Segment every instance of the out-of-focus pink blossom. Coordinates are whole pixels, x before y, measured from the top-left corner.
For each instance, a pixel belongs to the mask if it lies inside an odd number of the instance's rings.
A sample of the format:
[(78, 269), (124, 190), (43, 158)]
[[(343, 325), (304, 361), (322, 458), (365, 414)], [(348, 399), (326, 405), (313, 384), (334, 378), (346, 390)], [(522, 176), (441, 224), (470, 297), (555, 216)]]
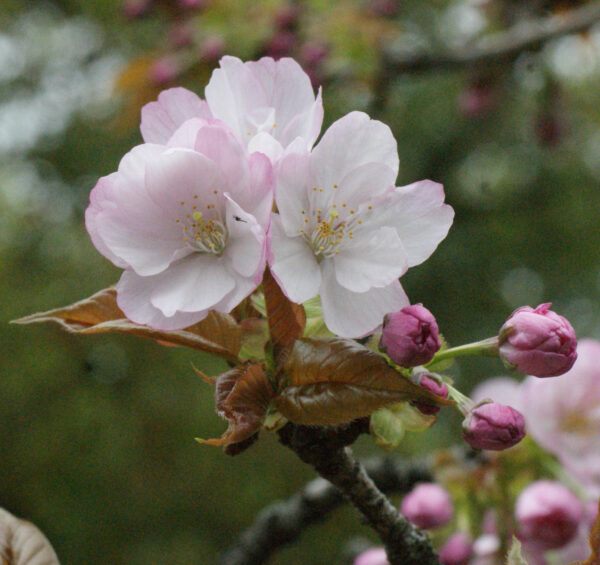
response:
[(200, 46), (201, 55), (204, 60), (212, 63), (220, 59), (224, 54), (226, 46), (225, 39), (219, 35), (210, 35), (203, 40)]
[(265, 54), (277, 60), (283, 57), (290, 55), (292, 51), (295, 47), (297, 42), (297, 36), (292, 31), (282, 30), (277, 32), (274, 36), (270, 38), (265, 47)]
[(372, 548), (365, 551), (358, 555), (354, 561), (353, 565), (389, 565), (386, 552), (384, 548), (380, 547), (381, 548)]
[(478, 405), (468, 413), (463, 423), (463, 437), (471, 446), (477, 449), (496, 450), (502, 450), (512, 447), (521, 441), (525, 435), (525, 421), (521, 413), (509, 406), (502, 405), (495, 402)]
[(182, 47), (190, 45), (194, 42), (194, 37), (193, 30), (187, 22), (180, 22), (175, 25), (170, 29), (169, 34), (169, 39), (171, 43), (174, 47)]
[(100, 179), (90, 195), (91, 202), (86, 212), (86, 226), (97, 249), (117, 266), (125, 269), (117, 287), (117, 302), (127, 317), (133, 321), (163, 330), (181, 329), (201, 320), (212, 310), (228, 313), (260, 284), (265, 266), (266, 234), (269, 226), (273, 184), (271, 164), (265, 156), (257, 153), (249, 156), (245, 148), (230, 130), (219, 121), (195, 119), (186, 121), (170, 140), (170, 145), (144, 144), (127, 153), (121, 161), (118, 171)]
[(296, 28), (298, 24), (301, 11), (299, 6), (292, 3), (286, 3), (278, 8), (275, 13), (275, 23), (277, 28), (281, 30), (292, 30)]
[(180, 67), (174, 58), (170, 57), (165, 57), (155, 61), (155, 62), (151, 64), (149, 71), (149, 79), (157, 86), (163, 86), (173, 82), (179, 75), (181, 71)]
[(125, 0), (122, 4), (121, 9), (123, 14), (127, 17), (133, 19), (142, 17), (148, 14), (151, 9), (152, 5), (152, 0)]
[(409, 493), (404, 498), (401, 505), (401, 512), (408, 520), (420, 528), (427, 529), (435, 528), (443, 525), (449, 522), (452, 518), (454, 514), (454, 510), (452, 502), (448, 493), (443, 487), (435, 483), (423, 483), (418, 485)]
[(439, 331), (437, 323), (432, 313), (420, 304), (407, 306), (396, 312), (386, 315), (384, 319), (380, 347), (390, 358), (393, 362), (404, 367), (411, 367), (421, 365), (429, 362), (440, 348)]
[(409, 305), (398, 279), (408, 268), (425, 260), (447, 234), (453, 218), (453, 209), (445, 204), (442, 185), (429, 181), (421, 181), (405, 187), (395, 187), (399, 163), (396, 142), (389, 127), (361, 112), (353, 112), (333, 123), (313, 150), (288, 154), (281, 159), (278, 167), (276, 196), (279, 213), (273, 216), (269, 257), (271, 271), (290, 300), (300, 303), (320, 294), (325, 324), (333, 333), (345, 337), (359, 337), (371, 333), (381, 326), (384, 315)]
[[(449, 390), (445, 382), (441, 381), (430, 373), (424, 372), (418, 374), (418, 384), (422, 387), (436, 395), (444, 398), (448, 398)], [(430, 415), (435, 414), (440, 411), (440, 407), (423, 401), (417, 401), (413, 403), (423, 414)]]
[(178, 5), (182, 8), (187, 9), (198, 9), (205, 8), (208, 4), (210, 0), (177, 0)]
[(549, 377), (561, 375), (571, 368), (577, 357), (577, 343), (574, 330), (569, 322), (563, 317), (550, 310), (551, 303), (546, 303), (533, 308), (526, 306), (516, 309), (501, 328), (499, 334), (499, 353), (501, 358), (509, 367), (514, 368), (526, 374), (542, 377)]
[(530, 377), (524, 381), (522, 391), (522, 403), (527, 407), (524, 413), (529, 433), (540, 445), (555, 455), (560, 461), (588, 490), (592, 496), (600, 495), (600, 366), (600, 342), (590, 339), (582, 339), (578, 346), (578, 358), (570, 371), (563, 375), (555, 378), (542, 380)]
[(309, 66), (315, 66), (321, 63), (323, 59), (327, 56), (329, 49), (325, 44), (315, 41), (304, 43), (301, 49), (301, 59)]
[(495, 377), (486, 380), (476, 386), (470, 394), (471, 399), (477, 404), (488, 399), (498, 403), (512, 407), (522, 413), (524, 412), (521, 399), (521, 383), (513, 378), (507, 377)]
[(533, 483), (521, 492), (516, 502), (515, 511), (519, 535), (523, 540), (535, 545), (544, 550), (560, 548), (573, 540), (577, 533), (584, 516), (582, 503), (568, 488), (556, 481), (541, 480)]
[(473, 543), (470, 537), (467, 533), (459, 531), (450, 536), (446, 542), (440, 550), (439, 554), (440, 562), (444, 565), (467, 565), (473, 554)]

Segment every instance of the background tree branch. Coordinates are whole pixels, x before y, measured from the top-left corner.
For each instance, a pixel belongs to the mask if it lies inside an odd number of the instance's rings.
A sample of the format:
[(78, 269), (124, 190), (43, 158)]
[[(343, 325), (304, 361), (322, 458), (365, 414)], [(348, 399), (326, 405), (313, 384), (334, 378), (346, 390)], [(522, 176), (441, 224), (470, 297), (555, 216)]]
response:
[(342, 427), (329, 428), (301, 426), (289, 423), (279, 430), (280, 441), (295, 452), (303, 461), (313, 466), (320, 476), (326, 479), (341, 490), (346, 498), (361, 512), (370, 526), (377, 532), (385, 547), (390, 565), (439, 565), (439, 561), (427, 535), (412, 524), (399, 512), (376, 486), (363, 467), (352, 455), (351, 450), (347, 446), (352, 444), (360, 434), (368, 431), (368, 419), (364, 418)]
[[(258, 514), (256, 520), (241, 536), (238, 542), (222, 555), (219, 561), (220, 565), (259, 565), (263, 563), (282, 546), (296, 540), (306, 528), (326, 519), (331, 512), (346, 502), (342, 492), (328, 481), (320, 477), (309, 483), (301, 490), (286, 500), (273, 503)], [(428, 465), (420, 461), (404, 462), (398, 458), (386, 457), (375, 457), (364, 462), (365, 471), (383, 493), (408, 493), (417, 482), (428, 482), (433, 480)]]

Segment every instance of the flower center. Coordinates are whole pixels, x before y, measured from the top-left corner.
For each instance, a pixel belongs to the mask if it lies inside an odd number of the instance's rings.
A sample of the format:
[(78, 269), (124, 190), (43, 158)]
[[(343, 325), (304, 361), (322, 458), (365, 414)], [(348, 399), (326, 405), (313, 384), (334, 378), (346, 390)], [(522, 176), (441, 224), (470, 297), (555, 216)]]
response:
[[(311, 230), (300, 230), (305, 239), (313, 251), (316, 257), (319, 262), (325, 258), (329, 258), (339, 253), (339, 246), (349, 239), (353, 239), (353, 229), (356, 222), (354, 218), (347, 220), (340, 220), (338, 211), (332, 208), (325, 217), (319, 208), (316, 212), (316, 216), (314, 226)], [(310, 221), (303, 210), (304, 221), (308, 228)]]
[[(225, 249), (228, 237), (228, 231), (218, 212), (215, 208), (215, 204), (208, 204), (206, 213), (198, 211), (196, 205), (192, 206), (192, 211), (185, 214), (183, 218), (178, 218), (174, 221), (182, 226), (182, 237), (184, 244), (197, 252), (204, 253), (208, 253), (220, 256)], [(184, 206), (185, 202), (181, 201), (179, 205)]]

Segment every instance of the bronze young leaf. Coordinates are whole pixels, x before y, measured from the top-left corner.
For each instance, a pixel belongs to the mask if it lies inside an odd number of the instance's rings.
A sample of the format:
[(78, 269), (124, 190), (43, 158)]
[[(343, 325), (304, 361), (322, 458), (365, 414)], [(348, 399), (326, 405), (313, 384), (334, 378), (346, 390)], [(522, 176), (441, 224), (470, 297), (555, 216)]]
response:
[(274, 402), (278, 410), (292, 422), (307, 425), (337, 425), (370, 415), (380, 407), (403, 401), (421, 400), (438, 405), (447, 405), (453, 403), (434, 395), (406, 379), (380, 356), (354, 341), (338, 338), (325, 338), (319, 339), (305, 338), (297, 340), (282, 366), (278, 376), (281, 383)]
[(216, 446), (225, 446), (244, 441), (261, 429), (270, 402), (273, 396), (274, 392), (262, 364), (253, 364), (249, 363), (234, 368), (222, 374), (216, 379), (215, 402), (219, 415), (228, 420), (229, 426), (225, 433), (219, 438), (206, 440), (198, 439), (198, 442)]
[(202, 321), (182, 330), (172, 331), (157, 330), (129, 321), (117, 305), (115, 288), (111, 287), (96, 293), (90, 297), (70, 305), (45, 312), (38, 313), (16, 320), (15, 323), (26, 324), (52, 321), (57, 323), (69, 332), (81, 334), (95, 334), (112, 332), (149, 338), (157, 341), (164, 345), (185, 346), (216, 355), (235, 363), (239, 362), (238, 356), (241, 346), (241, 329), (233, 317), (228, 314), (212, 312)]

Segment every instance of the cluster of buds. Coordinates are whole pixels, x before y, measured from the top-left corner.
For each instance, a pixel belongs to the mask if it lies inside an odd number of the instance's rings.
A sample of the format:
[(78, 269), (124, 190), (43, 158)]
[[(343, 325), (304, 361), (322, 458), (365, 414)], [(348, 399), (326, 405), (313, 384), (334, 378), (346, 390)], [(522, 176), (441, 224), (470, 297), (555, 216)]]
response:
[[(392, 362), (404, 368), (411, 369), (413, 381), (434, 394), (443, 398), (452, 398), (465, 418), (463, 422), (463, 439), (475, 449), (503, 450), (518, 444), (525, 435), (525, 420), (522, 414), (514, 408), (488, 399), (475, 403), (445, 382), (443, 377), (427, 370), (427, 366), (443, 360), (461, 355), (475, 354), (498, 355), (507, 367), (538, 377), (551, 377), (563, 374), (571, 368), (577, 357), (575, 333), (570, 323), (563, 317), (550, 310), (551, 304), (546, 303), (533, 308), (526, 306), (516, 309), (502, 326), (497, 337), (442, 351), (438, 325), (432, 313), (421, 304), (410, 305), (385, 316), (379, 346)], [(423, 413), (430, 415), (439, 411), (439, 407), (419, 401), (415, 406)]]

